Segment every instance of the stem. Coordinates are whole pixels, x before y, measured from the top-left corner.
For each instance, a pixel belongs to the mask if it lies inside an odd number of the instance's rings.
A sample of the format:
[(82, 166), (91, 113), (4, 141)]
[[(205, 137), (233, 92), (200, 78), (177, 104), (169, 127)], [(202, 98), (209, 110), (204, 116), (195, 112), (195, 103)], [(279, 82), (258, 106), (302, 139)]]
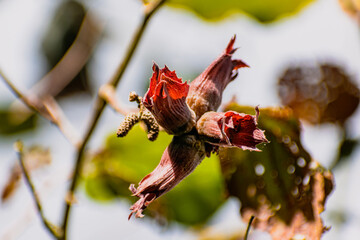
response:
[(47, 96), (46, 99), (40, 99), (35, 95), (28, 97), (19, 90), (5, 75), (0, 68), (0, 75), (4, 81), (14, 94), (31, 110), (38, 113), (45, 118), (57, 126), (60, 131), (70, 143), (76, 147), (79, 141), (76, 132), (72, 126), (63, 113), (61, 109), (56, 102), (51, 96)]
[(245, 235), (244, 240), (247, 240), (248, 238), (248, 237), (250, 230), (251, 225), (255, 217), (252, 215), (248, 223), (248, 224)]
[[(144, 16), (140, 25), (135, 33), (130, 45), (127, 51), (123, 60), (117, 69), (113, 77), (109, 80), (108, 84), (114, 87), (116, 87), (120, 81), (136, 49), (146, 27), (151, 17), (159, 8), (166, 0), (159, 0), (148, 6), (145, 12)], [(78, 183), (83, 164), (83, 157), (85, 148), (92, 134), (95, 129), (99, 119), (107, 103), (99, 96), (97, 96), (94, 106), (93, 113), (91, 118), (90, 123), (83, 140), (80, 145), (78, 149), (76, 159), (76, 163), (72, 180), (68, 190), (67, 195), (71, 197), (74, 195), (75, 190)], [(71, 209), (72, 204), (71, 201), (65, 201), (65, 206), (62, 225), (63, 235), (61, 239), (63, 240), (67, 239), (67, 232), (69, 216)]]
[(77, 131), (66, 117), (64, 113), (53, 97), (49, 96), (48, 96), (43, 100), (43, 104), (45, 108), (53, 118), (53, 123), (58, 126), (59, 129), (72, 145), (76, 148), (78, 147), (81, 141), (81, 139)]
[[(21, 92), (5, 75), (0, 68), (0, 75), (3, 79), (4, 81), (10, 89), (26, 106), (32, 110), (32, 111), (37, 112), (45, 118), (49, 120), (49, 121), (53, 121), (49, 113), (43, 110), (38, 106), (36, 105), (40, 105), (38, 103), (34, 103)], [(40, 101), (38, 98), (37, 101)]]
[(111, 108), (113, 108), (113, 110), (125, 116), (129, 114), (130, 113), (135, 112), (138, 110), (136, 109), (126, 109), (126, 107), (122, 106), (121, 102), (117, 99), (114, 87), (110, 85), (104, 84), (105, 85), (101, 86), (98, 92), (99, 96), (104, 99)]
[(41, 98), (47, 95), (56, 96), (70, 83), (87, 63), (101, 35), (103, 28), (102, 24), (95, 23), (95, 21), (90, 13), (86, 13), (83, 19), (79, 30), (74, 41), (64, 54), (60, 61), (41, 79), (30, 89), (30, 92), (34, 93)]
[(19, 141), (15, 143), (15, 149), (19, 159), (21, 169), (23, 173), (25, 178), (25, 182), (26, 182), (30, 189), (30, 192), (33, 198), (35, 203), (42, 222), (47, 230), (56, 238), (59, 239), (60, 237), (59, 231), (56, 226), (55, 226), (48, 221), (44, 215), (42, 206), (38, 195), (36, 191), (33, 183), (31, 179), (28, 171), (25, 165), (23, 157), (23, 146), (22, 142)]

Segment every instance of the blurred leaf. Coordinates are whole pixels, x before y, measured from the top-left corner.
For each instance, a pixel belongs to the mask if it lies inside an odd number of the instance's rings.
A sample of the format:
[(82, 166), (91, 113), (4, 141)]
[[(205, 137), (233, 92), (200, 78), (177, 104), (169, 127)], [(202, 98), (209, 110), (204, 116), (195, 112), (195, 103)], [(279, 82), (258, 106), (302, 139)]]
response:
[(214, 227), (208, 227), (210, 228), (205, 228), (199, 235), (199, 236), (198, 240), (243, 240), (244, 238), (244, 232), (234, 231), (219, 232), (214, 229), (212, 228)]
[[(24, 150), (24, 162), (27, 169), (30, 172), (43, 167), (51, 163), (51, 157), (50, 150), (36, 145), (31, 147)], [(1, 194), (1, 198), (3, 202), (7, 201), (13, 194), (17, 189), (22, 176), (22, 172), (18, 161), (16, 161), (13, 166), (9, 177)]]
[(354, 113), (359, 104), (360, 98), (360, 92), (358, 88), (351, 77), (345, 73), (341, 67), (326, 63), (318, 66), (307, 66), (289, 67), (279, 79), (278, 88), (279, 95), (283, 104), (293, 109), (296, 116), (313, 124), (329, 122), (338, 123), (342, 126), (348, 118)]
[(21, 171), (18, 165), (17, 166), (12, 168), (10, 176), (6, 182), (6, 183), (2, 191), (1, 198), (2, 202), (4, 202), (8, 200), (14, 193), (18, 187), (20, 182), (21, 176)]
[(347, 138), (347, 134), (344, 134), (342, 141), (339, 143), (339, 147), (337, 156), (329, 168), (332, 169), (338, 166), (340, 163), (345, 162), (345, 161), (351, 159), (348, 157), (350, 157), (359, 144), (359, 140), (357, 139), (351, 139)]
[(359, 140), (357, 139), (345, 139), (341, 142), (340, 146), (340, 150), (339, 152), (340, 158), (345, 158), (350, 156), (353, 152), (356, 147), (359, 143)]
[(352, 127), (346, 124), (347, 119), (353, 115), (359, 105), (360, 99), (360, 91), (353, 79), (339, 66), (325, 63), (324, 64), (313, 66), (295, 66), (287, 68), (279, 80), (278, 87), (279, 95), (283, 104), (293, 109), (295, 115), (300, 118), (312, 124), (336, 123), (340, 126), (344, 136), (339, 148), (339, 152), (337, 157), (332, 164), (331, 169), (339, 163), (348, 158), (357, 146), (357, 140), (349, 139), (346, 134), (351, 132)]
[[(42, 43), (42, 49), (47, 61), (49, 65), (49, 70), (53, 69), (62, 59), (78, 35), (81, 26), (85, 17), (86, 11), (82, 3), (71, 0), (69, 1), (63, 1), (56, 10), (55, 14), (47, 30)], [(86, 66), (84, 66), (70, 83), (56, 95), (59, 96), (64, 96), (78, 92), (89, 92), (88, 74), (87, 73)], [(91, 44), (84, 41), (84, 51), (88, 46), (85, 44)], [(55, 84), (47, 83), (48, 84), (47, 88), (51, 88)], [(80, 59), (75, 59), (73, 60), (77, 61)], [(56, 77), (52, 80), (56, 81)]]
[(213, 0), (171, 0), (167, 3), (170, 6), (183, 8), (191, 11), (203, 18), (209, 20), (220, 20), (234, 13), (244, 13), (263, 23), (268, 23), (276, 20), (282, 17), (292, 15), (297, 13), (305, 6), (314, 0), (294, 0), (290, 1), (284, 0), (254, 0), (250, 1), (246, 0), (225, 0), (221, 1)]
[(349, 216), (353, 214), (348, 212), (350, 211), (348, 210), (343, 209), (343, 207), (339, 207), (339, 208), (332, 210), (331, 210), (327, 213), (329, 220), (330, 218), (332, 222), (336, 224), (333, 225), (342, 226), (343, 226), (348, 223), (348, 221), (351, 217)]
[(345, 12), (349, 15), (355, 19), (359, 20), (360, 6), (360, 0), (338, 0), (338, 1), (340, 5), (344, 11)]
[(33, 129), (36, 127), (36, 122), (37, 118), (36, 114), (33, 113), (28, 111), (25, 112), (21, 110), (11, 108), (3, 109), (0, 109), (0, 134), (13, 134), (28, 130)]
[(205, 158), (198, 168), (176, 187), (171, 191), (166, 194), (161, 202), (167, 206), (166, 210), (168, 211), (167, 215), (179, 222), (193, 226), (199, 224), (205, 223), (225, 200), (223, 179), (221, 175), (220, 165), (218, 160), (214, 155), (210, 158)]
[[(259, 128), (265, 130), (265, 134), (270, 143), (263, 147), (261, 152), (252, 152), (235, 149), (220, 149), (220, 155), (222, 169), (226, 179), (227, 188), (230, 195), (237, 197), (241, 202), (241, 211), (244, 221), (248, 221), (252, 214), (256, 217), (253, 226), (270, 232), (274, 239), (290, 239), (299, 233), (310, 239), (319, 239), (323, 231), (323, 225), (319, 215), (323, 210), (324, 203), (333, 186), (331, 173), (325, 171), (314, 162), (311, 157), (303, 147), (300, 140), (300, 125), (290, 109), (260, 109)], [(226, 107), (226, 110), (232, 110), (249, 114), (253, 114), (255, 110), (232, 103)]]
[[(117, 138), (115, 133), (111, 134), (106, 140), (105, 147), (94, 156), (87, 164), (84, 171), (85, 187), (89, 196), (96, 200), (102, 201), (114, 199), (118, 197), (128, 199), (135, 203), (136, 197), (132, 197), (128, 188), (130, 184), (139, 182), (142, 178), (153, 170), (159, 162), (163, 152), (171, 140), (172, 137), (163, 132), (160, 133), (158, 138), (154, 143), (147, 140), (145, 132), (137, 124), (125, 138)], [(193, 173), (168, 193), (162, 196), (149, 206), (148, 212), (151, 216), (177, 221), (181, 223), (191, 225), (204, 223), (216, 210), (224, 201), (225, 197), (223, 194), (223, 183), (219, 164), (216, 158), (210, 158), (203, 161)]]

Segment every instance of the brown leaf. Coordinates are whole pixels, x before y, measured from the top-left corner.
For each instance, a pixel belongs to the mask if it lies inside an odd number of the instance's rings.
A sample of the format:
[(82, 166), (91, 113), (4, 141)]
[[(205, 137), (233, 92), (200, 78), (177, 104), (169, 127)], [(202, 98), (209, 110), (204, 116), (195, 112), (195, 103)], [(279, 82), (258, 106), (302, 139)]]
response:
[[(226, 183), (229, 194), (238, 198), (241, 202), (241, 214), (246, 223), (253, 214), (256, 218), (252, 226), (270, 232), (274, 239), (290, 239), (299, 234), (303, 235), (310, 239), (319, 239), (324, 229), (319, 214), (323, 211), (326, 198), (333, 188), (332, 177), (331, 173), (325, 171), (313, 161), (311, 157), (303, 147), (300, 140), (300, 126), (297, 120), (289, 109), (269, 109), (260, 109), (259, 127), (264, 130), (270, 143), (263, 147), (261, 152), (247, 152), (235, 149), (220, 149), (220, 157), (223, 172), (226, 178)], [(243, 112), (250, 114), (249, 109), (231, 103), (226, 109)]]
[(20, 179), (21, 179), (21, 172), (19, 167), (18, 165), (12, 169), (11, 172), (9, 179), (8, 179), (2, 192), (1, 198), (2, 202), (4, 202), (9, 199), (18, 187)]
[(344, 71), (341, 67), (330, 64), (320, 64), (322, 65), (309, 67), (307, 66), (289, 67), (280, 78), (278, 84), (279, 95), (283, 104), (293, 109), (296, 116), (313, 124), (328, 122), (343, 123), (351, 116), (359, 105), (360, 97), (360, 92), (358, 88), (354, 83), (353, 79), (348, 75)]
[(358, 0), (338, 0), (339, 3), (344, 12), (345, 12), (350, 16), (359, 21), (358, 23), (360, 23), (360, 19), (359, 15), (360, 11), (360, 1)]
[(245, 222), (253, 215), (257, 216), (254, 222), (253, 226), (259, 229), (267, 231), (273, 236), (273, 240), (292, 239), (295, 237), (303, 239), (320, 239), (321, 235), (329, 228), (324, 227), (320, 214), (324, 209), (325, 201), (329, 193), (327, 188), (333, 189), (333, 175), (329, 172), (323, 172), (319, 169), (314, 171), (314, 173), (311, 177), (309, 190), (306, 194), (311, 200), (311, 206), (306, 206), (312, 209), (314, 218), (308, 219), (305, 213), (306, 209), (299, 209), (295, 211), (291, 221), (289, 224), (279, 219), (275, 212), (269, 204), (265, 203), (263, 206), (256, 210), (248, 208), (246, 209), (242, 209), (242, 215)]

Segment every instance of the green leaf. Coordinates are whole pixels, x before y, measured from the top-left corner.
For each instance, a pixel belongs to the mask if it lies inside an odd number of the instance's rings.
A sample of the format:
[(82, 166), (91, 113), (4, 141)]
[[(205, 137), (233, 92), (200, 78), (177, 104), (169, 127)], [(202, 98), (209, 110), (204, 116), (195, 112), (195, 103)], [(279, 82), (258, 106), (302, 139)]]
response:
[[(137, 124), (129, 133), (125, 138), (117, 138), (115, 132), (108, 137), (104, 148), (100, 151), (86, 164), (84, 172), (85, 185), (86, 191), (91, 198), (100, 201), (104, 201), (113, 200), (117, 198), (127, 199), (133, 202), (137, 201), (136, 197), (132, 197), (128, 188), (131, 183), (137, 183), (145, 176), (153, 170), (159, 162), (163, 152), (170, 142), (172, 137), (163, 132), (160, 133), (158, 138), (154, 143), (147, 140), (145, 132)], [(176, 221), (184, 224), (195, 225), (204, 223), (217, 209), (225, 200), (223, 182), (219, 163), (216, 157), (204, 159), (194, 172), (177, 186), (169, 192), (162, 196), (150, 205), (149, 209), (145, 210), (145, 215), (156, 216), (161, 216), (170, 221)]]
[(263, 23), (269, 23), (282, 17), (292, 15), (297, 13), (305, 6), (314, 0), (294, 0), (290, 1), (286, 0), (227, 0), (220, 1), (214, 0), (170, 0), (168, 3), (169, 6), (177, 7), (186, 9), (195, 13), (199, 16), (207, 20), (220, 20), (227, 17), (231, 14), (236, 13), (242, 13), (250, 16)]
[(217, 209), (225, 200), (223, 180), (221, 174), (220, 165), (218, 160), (214, 155), (210, 158), (205, 158), (201, 164), (197, 167), (198, 168), (176, 187), (164, 196), (161, 200), (167, 207), (168, 213), (167, 215), (179, 222), (189, 225), (195, 225), (205, 223)]
[(26, 112), (19, 110), (8, 108), (6, 109), (0, 109), (0, 134), (8, 135), (10, 134), (14, 134), (33, 129), (36, 127), (36, 123), (37, 117), (34, 113), (26, 111)]

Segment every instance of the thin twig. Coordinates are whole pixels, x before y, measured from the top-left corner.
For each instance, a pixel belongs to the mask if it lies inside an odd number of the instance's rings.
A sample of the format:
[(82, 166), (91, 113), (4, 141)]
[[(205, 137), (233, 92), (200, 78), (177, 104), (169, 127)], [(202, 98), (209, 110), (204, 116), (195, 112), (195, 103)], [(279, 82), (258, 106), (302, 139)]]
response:
[(26, 106), (32, 110), (32, 111), (37, 112), (42, 116), (50, 121), (54, 121), (53, 120), (50, 114), (46, 111), (47, 110), (40, 107), (43, 104), (40, 104), (40, 99), (39, 99), (35, 96), (32, 97), (32, 99), (30, 99), (17, 88), (7, 77), (0, 69), (0, 75), (6, 84), (10, 89)]
[(116, 97), (116, 95), (115, 88), (111, 85), (107, 84), (103, 84), (105, 85), (101, 86), (98, 93), (100, 97), (104, 99), (110, 107), (111, 107), (117, 112), (125, 116), (133, 112), (137, 112), (137, 109), (126, 109), (120, 102)]
[(58, 127), (60, 131), (70, 143), (76, 147), (80, 144), (79, 138), (76, 134), (76, 131), (73, 130), (74, 128), (67, 119), (59, 106), (53, 98), (49, 96), (44, 98), (44, 100), (39, 99), (37, 96), (33, 95), (29, 98), (24, 94), (6, 77), (4, 73), (0, 70), (0, 75), (11, 90), (29, 109), (40, 114), (40, 115), (48, 120)]
[[(108, 84), (116, 87), (120, 81), (136, 49), (146, 27), (151, 17), (160, 7), (166, 0), (160, 0), (155, 2), (154, 2), (146, 8), (142, 21), (140, 25), (135, 33), (133, 38), (123, 60), (117, 69), (113, 77), (109, 80)], [(99, 96), (97, 96), (94, 105), (93, 113), (91, 117), (90, 123), (86, 132), (83, 140), (77, 152), (75, 167), (73, 177), (68, 190), (67, 195), (69, 196), (73, 196), (79, 179), (83, 164), (83, 157), (85, 148), (92, 134), (95, 129), (99, 119), (107, 103)], [(71, 210), (72, 202), (65, 200), (65, 208), (64, 212), (62, 225), (63, 235), (61, 239), (64, 240), (67, 238), (67, 232), (69, 216)]]
[(77, 131), (66, 117), (59, 105), (57, 103), (55, 99), (51, 96), (48, 96), (44, 98), (43, 102), (44, 106), (52, 117), (53, 121), (54, 124), (57, 125), (60, 130), (70, 143), (77, 148), (80, 145), (81, 139)]
[(87, 13), (84, 18), (78, 33), (75, 39), (64, 55), (58, 63), (41, 79), (29, 90), (32, 92), (41, 97), (48, 95), (55, 96), (61, 92), (76, 76), (87, 63), (101, 35), (103, 24), (99, 21), (95, 21), (90, 13)]
[(0, 74), (4, 81), (17, 97), (31, 110), (38, 113), (42, 116), (56, 125), (67, 139), (77, 148), (80, 142), (74, 129), (66, 118), (62, 111), (55, 101), (46, 101), (59, 93), (76, 75), (88, 61), (99, 38), (103, 26), (94, 21), (90, 15), (86, 14), (76, 38), (63, 57), (56, 66), (41, 79), (38, 83), (33, 86), (29, 92), (32, 95), (27, 95), (21, 92), (6, 76), (0, 69)]
[(250, 230), (251, 225), (255, 217), (252, 215), (248, 223), (248, 224), (245, 235), (244, 240), (247, 240), (248, 238), (248, 237)]
[(36, 205), (38, 212), (43, 223), (46, 229), (56, 238), (60, 238), (60, 236), (59, 229), (54, 225), (48, 221), (44, 215), (41, 203), (38, 195), (36, 191), (33, 183), (31, 179), (28, 171), (25, 165), (23, 157), (23, 146), (22, 142), (19, 141), (15, 143), (15, 149), (19, 159), (21, 169), (23, 173), (25, 178), (25, 182), (26, 182), (30, 189), (30, 191)]

